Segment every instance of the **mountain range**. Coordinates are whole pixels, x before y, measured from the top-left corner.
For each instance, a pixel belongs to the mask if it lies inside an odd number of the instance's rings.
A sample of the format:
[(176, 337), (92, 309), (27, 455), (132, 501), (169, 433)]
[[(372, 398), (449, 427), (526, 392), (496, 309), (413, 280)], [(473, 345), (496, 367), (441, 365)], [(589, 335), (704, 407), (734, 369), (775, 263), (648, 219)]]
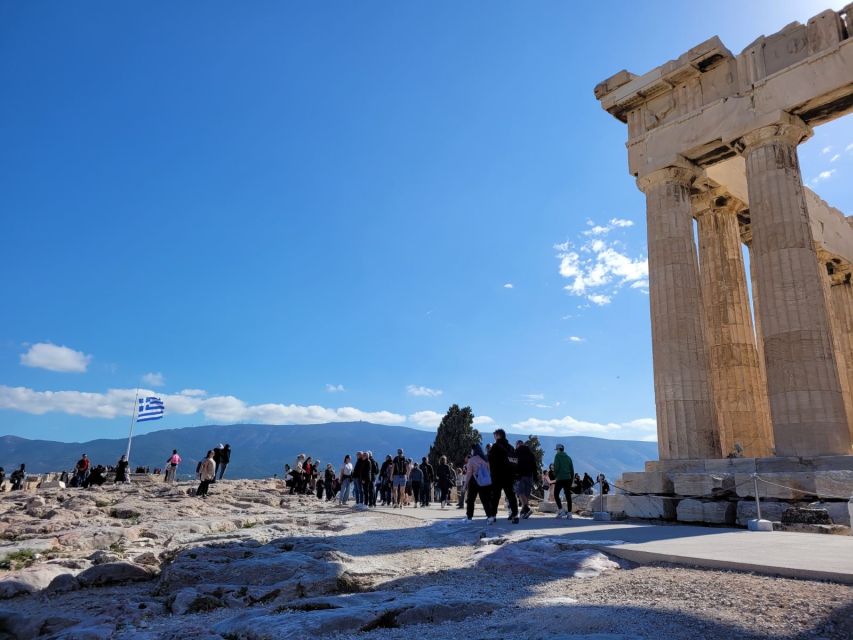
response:
[[(304, 453), (323, 463), (332, 462), (338, 469), (345, 453), (353, 454), (358, 450), (371, 450), (378, 461), (402, 447), (407, 455), (419, 459), (427, 454), (435, 436), (433, 432), (361, 422), (313, 425), (259, 425), (253, 424), (213, 425), (161, 430), (134, 435), (130, 459), (132, 466), (162, 467), (173, 449), (177, 449), (184, 460), (179, 472), (182, 477), (192, 476), (198, 460), (217, 445), (229, 443), (233, 451), (227, 477), (260, 478), (283, 474), (285, 462), (293, 465), (298, 453)], [(0, 437), (0, 464), (8, 474), (21, 463), (26, 463), (28, 472), (39, 473), (72, 468), (83, 452), (95, 464), (113, 465), (126, 450), (127, 439), (99, 439), (80, 443), (34, 440), (8, 435)], [(577, 473), (589, 472), (594, 478), (599, 472), (614, 480), (625, 471), (642, 471), (645, 461), (657, 458), (657, 444), (653, 442), (614, 440), (580, 436), (553, 437), (539, 436), (547, 463), (551, 461), (557, 442), (562, 443), (573, 460)], [(509, 434), (509, 440), (526, 439), (527, 435)], [(484, 433), (484, 442), (491, 442), (491, 435)]]

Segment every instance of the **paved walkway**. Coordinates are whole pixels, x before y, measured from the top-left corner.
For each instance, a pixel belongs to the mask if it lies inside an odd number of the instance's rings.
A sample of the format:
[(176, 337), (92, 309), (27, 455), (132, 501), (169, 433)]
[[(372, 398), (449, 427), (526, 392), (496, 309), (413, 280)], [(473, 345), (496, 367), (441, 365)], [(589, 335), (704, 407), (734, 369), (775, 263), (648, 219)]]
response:
[[(570, 521), (555, 519), (553, 515), (535, 515), (517, 525), (512, 525), (504, 518), (489, 528), (495, 531), (529, 531), (537, 535), (561, 534), (580, 540), (598, 542), (602, 551), (637, 563), (668, 562), (677, 564), (746, 571), (770, 575), (823, 580), (853, 584), (853, 536), (784, 532), (752, 532), (741, 529), (717, 528), (672, 524), (653, 524), (642, 522), (602, 522), (576, 516)], [(437, 519), (462, 518), (463, 512), (454, 508), (445, 510), (431, 507), (424, 509), (404, 509), (400, 514), (428, 521)], [(473, 522), (483, 522), (483, 516), (478, 514)]]

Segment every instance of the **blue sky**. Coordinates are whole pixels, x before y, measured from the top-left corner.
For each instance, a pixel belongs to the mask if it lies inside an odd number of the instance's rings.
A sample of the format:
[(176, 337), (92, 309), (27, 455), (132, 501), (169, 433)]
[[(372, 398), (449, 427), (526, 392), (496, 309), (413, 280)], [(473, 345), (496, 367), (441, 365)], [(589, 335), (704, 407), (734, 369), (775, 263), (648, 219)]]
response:
[[(625, 127), (598, 107), (593, 86), (622, 68), (641, 74), (717, 33), (735, 54), (757, 37), (845, 2), (720, 2), (714, 9), (678, 2), (600, 3), (184, 2), (12, 2), (0, 1), (0, 216), (0, 295), (0, 434), (73, 441), (125, 435), (136, 385), (165, 396), (168, 416), (144, 430), (232, 422), (307, 423), (358, 419), (432, 429), (450, 403), (470, 404), (482, 423), (532, 432), (654, 439), (654, 409), (645, 264), (644, 200), (626, 169)], [(804, 178), (822, 197), (849, 214), (853, 211), (853, 117), (824, 126), (800, 149)], [(602, 266), (607, 284), (580, 291), (560, 272), (568, 243)]]

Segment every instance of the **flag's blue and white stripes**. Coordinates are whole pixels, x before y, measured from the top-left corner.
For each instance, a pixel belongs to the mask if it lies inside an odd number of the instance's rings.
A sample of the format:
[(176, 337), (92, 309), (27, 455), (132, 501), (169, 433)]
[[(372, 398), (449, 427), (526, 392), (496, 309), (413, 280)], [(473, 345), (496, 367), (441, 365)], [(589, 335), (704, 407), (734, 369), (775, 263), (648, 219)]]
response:
[(161, 419), (164, 414), (164, 403), (159, 397), (147, 397), (138, 399), (139, 405), (137, 415), (137, 422), (147, 421)]

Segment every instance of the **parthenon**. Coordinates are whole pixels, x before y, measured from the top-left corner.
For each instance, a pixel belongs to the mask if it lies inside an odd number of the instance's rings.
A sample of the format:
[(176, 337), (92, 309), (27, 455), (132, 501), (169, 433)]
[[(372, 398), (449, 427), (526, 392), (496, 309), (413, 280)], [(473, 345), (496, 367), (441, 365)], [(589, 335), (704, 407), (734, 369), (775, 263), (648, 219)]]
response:
[[(853, 111), (853, 4), (838, 12), (829, 10), (758, 39), (734, 56), (716, 36), (640, 77), (623, 70), (597, 85), (594, 93), (604, 109), (628, 126), (628, 167), (646, 198), (655, 398), (661, 461), (742, 456), (755, 458), (853, 455), (853, 216), (846, 217), (804, 186), (796, 147), (811, 136), (814, 127)], [(748, 247), (750, 269), (746, 274), (742, 245)]]

